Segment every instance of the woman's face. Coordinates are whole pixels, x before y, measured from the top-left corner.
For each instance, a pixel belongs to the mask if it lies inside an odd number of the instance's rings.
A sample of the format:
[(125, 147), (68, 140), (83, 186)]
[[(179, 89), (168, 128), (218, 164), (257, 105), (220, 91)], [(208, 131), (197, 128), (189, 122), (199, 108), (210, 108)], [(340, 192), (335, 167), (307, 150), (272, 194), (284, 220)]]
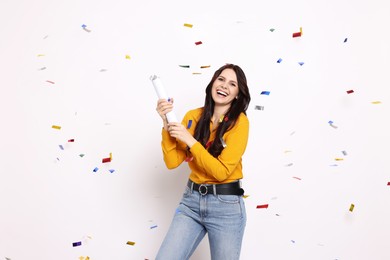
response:
[(225, 106), (230, 107), (232, 101), (239, 95), (239, 90), (237, 78), (236, 74), (234, 70), (227, 68), (229, 69), (224, 69), (214, 82), (212, 86), (211, 94), (216, 106)]

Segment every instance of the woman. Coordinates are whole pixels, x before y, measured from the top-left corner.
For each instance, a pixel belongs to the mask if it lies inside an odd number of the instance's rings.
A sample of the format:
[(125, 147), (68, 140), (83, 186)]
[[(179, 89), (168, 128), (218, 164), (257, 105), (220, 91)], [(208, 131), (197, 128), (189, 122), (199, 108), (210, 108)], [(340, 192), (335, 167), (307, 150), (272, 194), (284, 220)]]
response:
[(216, 71), (206, 89), (205, 103), (203, 107), (194, 109), (187, 112), (181, 123), (168, 123), (165, 114), (173, 110), (173, 100), (158, 99), (156, 110), (163, 120), (162, 139), (162, 148), (164, 161), (168, 169), (177, 168), (183, 161), (187, 161), (191, 171), (188, 182), (169, 229), (157, 255), (156, 260), (188, 260), (207, 232), (209, 239), (211, 258), (215, 260), (232, 260), (239, 259), (241, 247), (246, 221), (246, 212), (243, 197), (244, 191), (241, 187), (242, 171), (242, 157), (245, 151), (248, 139), (249, 129), (249, 123), (246, 113), (250, 100), (250, 95), (245, 74), (239, 66), (232, 64), (226, 64)]

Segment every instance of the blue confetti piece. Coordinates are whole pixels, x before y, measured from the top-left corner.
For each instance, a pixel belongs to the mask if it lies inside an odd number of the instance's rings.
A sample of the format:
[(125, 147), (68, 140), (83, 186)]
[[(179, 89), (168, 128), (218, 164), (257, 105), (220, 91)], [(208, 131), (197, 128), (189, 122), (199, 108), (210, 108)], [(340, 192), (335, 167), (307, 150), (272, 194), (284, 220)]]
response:
[(344, 43), (347, 42), (348, 38), (345, 38), (344, 41)]
[(99, 170), (98, 167), (95, 167), (93, 171), (93, 172), (97, 172)]
[(331, 121), (328, 121), (329, 124), (333, 124), (334, 122), (330, 120)]
[(261, 95), (269, 95), (270, 93), (270, 91), (263, 91), (262, 90)]
[(157, 227), (157, 225), (153, 225), (155, 226), (151, 226), (150, 229), (158, 228)]
[(116, 171), (113, 169), (108, 170), (111, 172), (109, 173), (114, 173)]
[(61, 145), (58, 146), (61, 148), (59, 149), (64, 150), (64, 147)]
[(81, 27), (84, 28), (86, 28), (88, 26), (84, 24), (83, 23)]
[(74, 242), (73, 245), (72, 243), (73, 247), (81, 246), (82, 242), (81, 244), (81, 240), (80, 242)]
[(299, 62), (297, 63), (301, 66), (304, 65), (304, 62)]
[(192, 124), (192, 120), (189, 120), (187, 125), (187, 129), (190, 129)]
[(277, 63), (281, 63), (282, 61), (282, 59), (280, 57), (277, 61)]

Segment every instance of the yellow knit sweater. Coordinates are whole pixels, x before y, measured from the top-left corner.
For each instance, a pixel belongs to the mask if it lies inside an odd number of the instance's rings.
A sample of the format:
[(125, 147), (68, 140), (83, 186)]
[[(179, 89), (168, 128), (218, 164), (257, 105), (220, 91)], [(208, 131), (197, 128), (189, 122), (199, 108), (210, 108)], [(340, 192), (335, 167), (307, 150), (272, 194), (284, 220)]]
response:
[[(190, 156), (193, 160), (188, 160), (188, 164), (191, 171), (189, 178), (194, 182), (199, 184), (204, 183), (210, 184), (227, 183), (243, 178), (242, 165), (242, 157), (245, 151), (247, 144), (249, 132), (249, 120), (245, 114), (241, 113), (235, 126), (223, 135), (223, 140), (226, 145), (219, 156), (215, 158), (202, 146), (200, 142), (195, 143), (188, 153), (186, 144), (171, 137), (168, 131), (162, 129), (162, 140), (161, 144), (162, 148), (164, 161), (168, 169), (173, 169), (177, 167)], [(187, 112), (182, 120), (182, 124), (187, 127), (187, 129), (193, 136), (196, 125), (201, 115), (203, 108), (197, 108)], [(211, 131), (213, 122), (210, 122), (210, 130), (211, 132), (209, 141), (213, 141), (217, 130)]]

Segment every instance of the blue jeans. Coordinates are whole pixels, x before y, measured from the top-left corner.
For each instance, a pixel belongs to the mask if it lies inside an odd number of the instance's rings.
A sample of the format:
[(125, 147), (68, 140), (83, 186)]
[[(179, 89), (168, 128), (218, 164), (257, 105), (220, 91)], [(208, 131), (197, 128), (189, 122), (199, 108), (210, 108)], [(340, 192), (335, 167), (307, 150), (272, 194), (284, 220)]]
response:
[(246, 212), (243, 197), (235, 195), (216, 195), (210, 194), (206, 195), (202, 195), (197, 191), (193, 191), (188, 187), (186, 187), (180, 203), (176, 211), (169, 229), (156, 257), (156, 260), (188, 260), (207, 232), (208, 234), (211, 256), (211, 260), (239, 260), (242, 241), (246, 223)]

